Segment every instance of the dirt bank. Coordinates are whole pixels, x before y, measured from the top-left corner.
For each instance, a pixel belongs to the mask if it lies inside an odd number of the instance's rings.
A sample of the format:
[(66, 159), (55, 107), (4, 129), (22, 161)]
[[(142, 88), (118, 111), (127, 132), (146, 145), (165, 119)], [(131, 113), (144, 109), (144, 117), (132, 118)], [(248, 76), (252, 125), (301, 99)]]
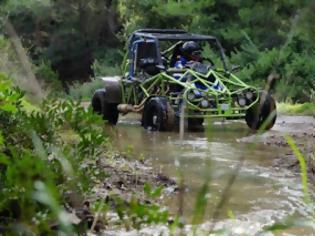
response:
[(112, 159), (104, 158), (100, 164), (103, 168), (104, 172), (107, 176), (106, 181), (98, 184), (94, 189), (95, 194), (93, 194), (93, 198), (100, 199), (105, 199), (109, 193), (113, 194), (118, 194), (124, 198), (129, 200), (132, 196), (136, 195), (138, 199), (142, 200), (146, 200), (144, 193), (144, 186), (146, 183), (150, 185), (154, 188), (160, 186), (168, 189), (168, 193), (176, 190), (176, 181), (164, 175), (153, 170), (149, 161), (147, 160), (141, 161), (132, 159), (132, 160), (120, 154), (116, 154)]
[(274, 167), (285, 167), (297, 172), (299, 171), (299, 164), (291, 149), (288, 144), (285, 137), (290, 136), (294, 139), (297, 145), (303, 154), (306, 160), (308, 168), (309, 177), (315, 180), (315, 118), (310, 116), (280, 116), (272, 130), (269, 131), (262, 134), (257, 134), (246, 137), (238, 140), (240, 142), (246, 142), (250, 143), (254, 142), (258, 143), (262, 143), (266, 145), (281, 147), (283, 148), (283, 154), (274, 160)]
[[(68, 211), (73, 213), (74, 217), (79, 220), (74, 224), (87, 223), (92, 232), (100, 233), (100, 231), (107, 229), (120, 229), (127, 226), (123, 224), (129, 221), (122, 221), (119, 216), (119, 206), (116, 204), (123, 204), (124, 207), (128, 207), (134, 200), (145, 206), (149, 206), (153, 204), (161, 204), (164, 197), (177, 191), (177, 186), (175, 180), (153, 170), (149, 161), (142, 161), (131, 159), (120, 154), (115, 154), (110, 157), (100, 158), (98, 163), (104, 171), (106, 177), (101, 181), (96, 179), (93, 184), (94, 186), (91, 193), (86, 198), (83, 206), (77, 207), (73, 207)], [(148, 196), (144, 189), (146, 184), (153, 190), (162, 187), (161, 195), (157, 198), (153, 198)], [(92, 213), (92, 206), (98, 203), (105, 205), (107, 210), (101, 209), (99, 217), (97, 212)]]

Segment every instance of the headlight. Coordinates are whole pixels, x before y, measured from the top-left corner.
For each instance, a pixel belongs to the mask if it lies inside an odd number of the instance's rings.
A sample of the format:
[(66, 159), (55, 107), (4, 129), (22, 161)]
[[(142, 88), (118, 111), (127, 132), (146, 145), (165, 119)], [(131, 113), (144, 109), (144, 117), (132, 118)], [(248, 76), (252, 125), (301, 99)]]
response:
[(194, 89), (195, 90), (190, 90), (187, 95), (188, 100), (191, 101), (192, 101), (196, 98), (200, 98), (201, 96), (201, 94), (198, 90)]
[(200, 104), (201, 104), (201, 107), (205, 108), (209, 107), (209, 102), (208, 101), (203, 99)]
[(193, 91), (190, 91), (187, 96), (187, 98), (189, 101), (193, 101), (195, 98), (196, 97)]
[(238, 100), (238, 104), (242, 107), (244, 107), (246, 104), (246, 99), (243, 97), (239, 97)]
[(245, 95), (248, 100), (251, 100), (253, 97), (253, 93), (250, 91), (248, 91), (248, 93), (247, 91)]

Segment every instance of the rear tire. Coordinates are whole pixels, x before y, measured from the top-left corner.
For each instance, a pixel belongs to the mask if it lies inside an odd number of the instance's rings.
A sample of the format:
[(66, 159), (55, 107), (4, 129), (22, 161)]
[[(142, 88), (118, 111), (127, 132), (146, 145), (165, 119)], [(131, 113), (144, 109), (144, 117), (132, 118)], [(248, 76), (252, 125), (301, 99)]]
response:
[(108, 103), (105, 98), (105, 91), (101, 90), (97, 90), (94, 94), (92, 98), (92, 105), (93, 111), (101, 115), (102, 115), (103, 120), (109, 121), (108, 122), (109, 124), (114, 125), (117, 123), (119, 115), (119, 113), (117, 109), (117, 103)]
[(144, 107), (144, 109), (142, 119), (142, 126), (146, 129), (150, 129), (153, 131), (171, 131), (174, 129), (175, 123), (175, 114), (173, 109), (170, 105), (166, 98), (162, 97), (153, 97), (147, 101)]
[(271, 95), (264, 91), (260, 94), (260, 101), (246, 112), (246, 114), (245, 119), (247, 124), (251, 129), (256, 130), (262, 129), (263, 130), (268, 130), (272, 128), (275, 123), (277, 115), (276, 112), (276, 105), (275, 101)]

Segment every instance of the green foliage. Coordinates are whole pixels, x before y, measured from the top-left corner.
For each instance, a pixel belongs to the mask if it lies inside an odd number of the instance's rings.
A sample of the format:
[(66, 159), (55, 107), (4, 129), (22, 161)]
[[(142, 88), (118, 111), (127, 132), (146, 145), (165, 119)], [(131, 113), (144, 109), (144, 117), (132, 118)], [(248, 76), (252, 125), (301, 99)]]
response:
[(125, 222), (125, 226), (128, 230), (130, 222), (132, 227), (138, 229), (142, 226), (150, 224), (167, 224), (168, 218), (169, 218), (169, 214), (167, 210), (162, 208), (157, 204), (149, 204), (143, 203), (134, 197), (126, 204), (123, 200), (116, 196), (117, 211), (118, 215), (122, 222)]
[[(163, 4), (150, 1), (139, 1), (129, 0), (119, 4), (119, 11), (124, 23), (124, 31), (127, 35), (137, 28), (182, 28), (197, 32), (215, 35), (223, 41), (223, 45), (227, 50), (227, 54), (231, 56), (231, 64), (241, 65), (242, 69), (239, 73), (240, 77), (247, 82), (263, 87), (266, 79), (271, 72), (275, 71), (280, 74), (282, 78), (276, 91), (277, 97), (281, 100), (290, 100), (294, 102), (301, 102), (314, 101), (314, 60), (310, 60), (314, 53), (314, 46), (311, 39), (314, 32), (311, 22), (314, 17), (313, 5), (303, 1), (280, 1), (271, 3), (252, 1), (224, 1), (204, 0), (192, 1), (188, 0), (180, 1), (163, 1)], [(265, 23), (268, 18), (268, 24)]]
[(87, 80), (92, 73), (91, 66), (94, 60), (93, 56), (96, 52), (115, 46), (119, 43), (114, 33), (116, 27), (116, 15), (112, 9), (116, 5), (110, 1), (93, 0), (85, 1), (79, 1), (75, 0), (66, 2), (57, 0), (55, 1), (33, 1), (26, 0), (24, 1), (8, 1), (4, 3), (0, 3), (2, 10), (8, 17), (13, 24), (18, 34), (23, 36), (22, 42), (25, 47), (29, 49), (28, 52), (36, 65), (40, 65), (43, 61), (50, 61), (52, 68), (57, 71), (64, 85), (74, 80)]
[(315, 97), (315, 85), (314, 81), (315, 65), (312, 54), (305, 52), (298, 54), (296, 53), (292, 53), (288, 60), (287, 64), (284, 67), (284, 72), (283, 79), (280, 84), (288, 90), (286, 91), (279, 91), (282, 99), (291, 99), (295, 102), (301, 102), (314, 101)]
[(304, 199), (306, 203), (311, 203), (310, 195), (309, 191), (308, 182), (307, 168), (305, 159), (304, 157), (292, 138), (289, 135), (288, 137), (287, 135), (286, 140), (290, 147), (293, 151), (294, 155), (295, 155), (299, 162), (300, 168), (301, 182), (303, 187)]
[[(53, 232), (49, 222), (56, 221), (60, 233), (73, 234), (73, 228), (67, 218), (67, 213), (64, 208), (65, 204), (70, 204), (67, 199), (67, 192), (74, 192), (80, 195), (90, 191), (93, 181), (100, 178), (97, 163), (101, 153), (106, 149), (107, 139), (103, 128), (103, 120), (98, 116), (93, 114), (92, 109), (86, 110), (77, 103), (70, 101), (46, 101), (41, 110), (28, 113), (23, 110), (22, 102), (23, 94), (20, 90), (12, 89), (10, 80), (1, 74), (0, 85), (0, 117), (1, 121), (0, 128), (0, 166), (1, 170), (0, 177), (1, 192), (0, 197), (0, 226), (6, 228), (8, 232), (15, 232), (37, 234), (49, 234)], [(74, 142), (68, 142), (61, 136), (64, 129), (73, 131), (77, 137)], [(14, 227), (19, 224), (27, 226), (20, 228)]]
[(42, 81), (43, 84), (44, 82), (44, 88), (47, 90), (52, 90), (52, 92), (58, 91), (62, 91), (63, 90), (61, 82), (59, 81), (59, 77), (57, 73), (53, 70), (50, 62), (48, 62), (42, 61), (39, 65), (35, 67), (35, 73), (36, 77)]
[[(314, 102), (314, 82), (313, 77), (315, 65), (312, 59), (314, 52), (314, 4), (308, 1), (287, 1), (281, 0), (273, 3), (250, 0), (245, 2), (237, 0), (232, 1), (204, 0), (172, 0), (154, 1), (142, 0), (108, 1), (95, 0), (83, 1), (75, 0), (68, 2), (58, 0), (54, 1), (36, 1), (26, 0), (22, 1), (4, 1), (2, 10), (9, 16), (19, 34), (24, 36), (22, 42), (38, 67), (40, 77), (55, 78), (49, 67), (57, 71), (64, 87), (74, 80), (86, 81), (90, 76), (116, 75), (120, 73), (119, 65), (122, 60), (121, 49), (131, 32), (140, 28), (180, 28), (195, 32), (215, 35), (222, 41), (227, 53), (231, 58), (232, 63), (242, 65), (242, 70), (238, 73), (245, 81), (261, 86), (271, 71), (276, 71), (282, 78), (275, 92), (279, 100), (298, 102)], [(7, 59), (0, 67), (13, 67)], [(0, 41), (0, 51), (3, 45), (3, 37)], [(12, 53), (4, 53), (5, 58)], [(51, 61), (47, 64), (41, 61)]]
[(120, 62), (121, 62), (124, 55), (124, 54), (121, 50), (113, 49), (105, 49), (95, 54), (95, 59), (93, 64), (92, 67), (94, 74), (95, 77), (102, 76), (107, 76), (120, 75), (121, 73), (120, 66)]
[(96, 89), (102, 88), (104, 86), (104, 82), (102, 80), (98, 79), (92, 79), (91, 82), (87, 82), (82, 84), (80, 83), (75, 83), (70, 87), (69, 91), (69, 95), (72, 99), (79, 100), (88, 100), (88, 102), (91, 98)]
[(315, 117), (315, 105), (312, 103), (295, 104), (283, 103), (279, 103), (277, 106), (277, 111), (278, 109), (279, 113), (293, 115), (311, 115)]
[[(314, 4), (308, 1), (269, 1), (211, 0), (164, 0), (160, 1), (140, 0), (111, 1), (93, 0), (73, 0), (69, 1), (53, 0), (38, 1), (34, 0), (13, 1), (1, 1), (1, 13), (9, 17), (21, 38), (23, 44), (33, 61), (36, 76), (50, 86), (53, 91), (62, 91), (59, 81), (64, 85), (75, 80), (85, 81), (92, 75), (99, 76), (120, 74), (119, 65), (122, 59), (122, 47), (131, 32), (140, 28), (181, 28), (195, 32), (215, 35), (222, 41), (232, 64), (242, 65), (238, 75), (246, 82), (263, 87), (267, 76), (274, 70), (282, 76), (275, 91), (279, 100), (293, 102), (309, 102), (305, 105), (297, 106), (296, 111), (314, 111), (313, 106), (315, 99), (315, 85), (314, 81), (315, 67), (313, 57), (315, 49), (313, 41), (315, 36), (314, 25)], [(48, 222), (57, 222), (57, 230), (69, 235), (77, 230), (64, 221), (66, 213), (65, 206), (70, 204), (66, 193), (74, 192), (83, 197), (89, 192), (93, 182), (103, 177), (97, 163), (108, 142), (101, 119), (89, 110), (84, 110), (79, 103), (71, 101), (51, 100), (44, 103), (41, 110), (30, 107), (26, 112), (23, 92), (12, 87), (11, 79), (1, 74), (0, 80), (0, 226), (11, 232), (17, 229), (20, 234), (55, 234)], [(166, 222), (168, 213), (154, 204), (147, 205), (134, 198), (129, 202), (117, 199), (118, 212), (123, 222), (126, 216), (137, 229), (143, 224)], [(1, 23), (0, 48), (0, 70), (21, 81), (24, 77), (23, 69), (9, 40), (4, 32)], [(82, 85), (75, 83), (70, 89), (70, 97), (78, 100), (90, 98), (95, 89), (103, 86), (102, 81), (94, 80)], [(197, 199), (194, 217), (198, 222), (204, 215), (202, 206), (206, 204), (205, 185)], [(148, 197), (157, 198), (161, 192), (160, 188), (154, 189), (146, 184), (144, 191)], [(102, 205), (98, 205), (95, 209), (103, 209)], [(67, 135), (73, 138), (67, 139)]]
[(195, 225), (201, 222), (202, 222), (203, 219), (206, 211), (207, 201), (207, 196), (206, 196), (209, 189), (208, 182), (210, 181), (206, 181), (203, 185), (198, 193), (197, 198), (196, 196), (196, 201), (194, 210), (193, 221), (192, 223)]
[(152, 189), (152, 186), (147, 183), (145, 183), (144, 188), (145, 193), (151, 198), (155, 198), (160, 197), (162, 189), (161, 187), (155, 188), (157, 189)]
[(279, 234), (286, 232), (289, 228), (289, 232), (292, 228), (294, 232), (295, 227), (296, 228), (298, 229), (302, 228), (305, 228), (309, 230), (309, 232), (313, 232), (315, 228), (315, 225), (313, 220), (311, 219), (296, 219), (296, 217), (290, 217), (281, 222), (276, 223), (270, 226), (265, 227), (264, 231), (265, 233), (269, 231)]
[[(76, 210), (73, 205), (83, 204), (83, 199), (92, 192), (92, 188), (98, 183), (106, 181), (107, 176), (100, 165), (108, 146), (109, 141), (107, 137), (101, 116), (94, 114), (91, 108), (85, 110), (79, 102), (75, 102), (71, 100), (47, 100), (43, 102), (40, 110), (34, 110), (30, 112), (26, 112), (23, 107), (23, 92), (13, 87), (9, 78), (4, 75), (0, 74), (0, 189), (0, 229), (7, 234), (56, 235), (73, 235), (86, 232), (88, 223), (84, 221), (79, 225), (74, 224), (70, 212)], [(110, 200), (114, 201), (115, 210), (121, 218), (121, 222), (134, 228), (138, 228), (145, 224), (166, 223), (168, 219), (168, 211), (157, 204), (144, 202), (135, 197), (125, 202), (120, 196), (110, 196)], [(106, 213), (109, 209), (107, 202), (99, 200), (90, 205), (97, 218), (101, 213)], [(161, 195), (161, 188), (152, 188), (149, 184), (145, 184), (144, 190), (148, 198), (155, 199)], [(66, 134), (70, 134), (72, 139), (67, 138)]]
[(264, 84), (266, 79), (271, 72), (273, 67), (276, 62), (278, 54), (278, 50), (276, 49), (260, 51), (257, 51), (251, 47), (245, 47), (244, 51), (236, 53), (237, 54), (232, 54), (231, 60), (232, 64), (236, 64), (241, 66), (241, 70), (238, 72), (238, 76), (246, 82), (255, 84), (261, 86)]
[(279, 48), (275, 47), (271, 49), (260, 50), (246, 35), (247, 43), (242, 46), (242, 50), (232, 53), (231, 58), (232, 63), (235, 64), (241, 65), (242, 69), (238, 74), (241, 78), (250, 83), (251, 82), (262, 87), (266, 79), (270, 73), (275, 71), (280, 74), (281, 78), (276, 89), (276, 94), (280, 101), (303, 102), (314, 101), (315, 85), (313, 76), (315, 68), (314, 60), (311, 59), (314, 49), (310, 51), (308, 49), (298, 53), (296, 51), (296, 45), (299, 40), (298, 38), (293, 38), (289, 44)]

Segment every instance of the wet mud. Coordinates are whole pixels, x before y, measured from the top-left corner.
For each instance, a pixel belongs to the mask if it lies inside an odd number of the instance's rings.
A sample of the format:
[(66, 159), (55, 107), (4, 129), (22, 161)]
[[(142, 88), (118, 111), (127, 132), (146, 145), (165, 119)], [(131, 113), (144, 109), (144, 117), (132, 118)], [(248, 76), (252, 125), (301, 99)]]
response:
[[(140, 156), (146, 160), (150, 161), (154, 170), (179, 181), (178, 176), (182, 175), (185, 188), (184, 199), (183, 216), (186, 226), (183, 234), (190, 234), (194, 226), (190, 223), (193, 222), (196, 198), (202, 186), (207, 183), (209, 188), (206, 194), (207, 201), (204, 218), (198, 226), (198, 235), (208, 235), (209, 230), (226, 230), (232, 235), (255, 235), (261, 233), (267, 227), (276, 222), (280, 222), (293, 215), (298, 218), (310, 215), (308, 208), (304, 203), (298, 163), (286, 141), (286, 135), (290, 135), (295, 141), (303, 153), (313, 155), (315, 119), (311, 117), (304, 117), (280, 116), (272, 130), (259, 134), (251, 132), (243, 121), (208, 121), (204, 124), (205, 132), (186, 132), (182, 140), (177, 132), (152, 132), (144, 129), (140, 126), (139, 117), (123, 117), (115, 129), (114, 139), (118, 150), (124, 151), (129, 145), (132, 150), (128, 156), (135, 159)], [(171, 214), (177, 215), (179, 208), (179, 194), (174, 192), (163, 198), (162, 205), (167, 206)], [(166, 226), (157, 226), (149, 229), (145, 227), (141, 230), (131, 233), (143, 235), (165, 234), (169, 233)], [(311, 235), (312, 229), (303, 226), (282, 230), (284, 236), (287, 232), (293, 235)], [(226, 200), (219, 208), (219, 214), (215, 214), (227, 187), (229, 191)], [(235, 175), (235, 182), (229, 187), (229, 181)], [(127, 231), (122, 230), (117, 234), (117, 230), (113, 235), (119, 235)], [(308, 161), (312, 158), (305, 157)], [(241, 168), (237, 171), (239, 164)], [(310, 168), (309, 173), (313, 173)]]
[(291, 170), (297, 173), (300, 172), (300, 168), (299, 163), (287, 141), (287, 137), (291, 137), (303, 155), (307, 164), (309, 178), (315, 181), (315, 118), (310, 116), (280, 116), (277, 120), (277, 122), (272, 130), (269, 131), (262, 134), (257, 134), (242, 138), (237, 140), (240, 142), (254, 143), (263, 143), (264, 145), (276, 147), (282, 147), (283, 151), (279, 155), (275, 157), (273, 162), (273, 166), (279, 168), (286, 168)]

